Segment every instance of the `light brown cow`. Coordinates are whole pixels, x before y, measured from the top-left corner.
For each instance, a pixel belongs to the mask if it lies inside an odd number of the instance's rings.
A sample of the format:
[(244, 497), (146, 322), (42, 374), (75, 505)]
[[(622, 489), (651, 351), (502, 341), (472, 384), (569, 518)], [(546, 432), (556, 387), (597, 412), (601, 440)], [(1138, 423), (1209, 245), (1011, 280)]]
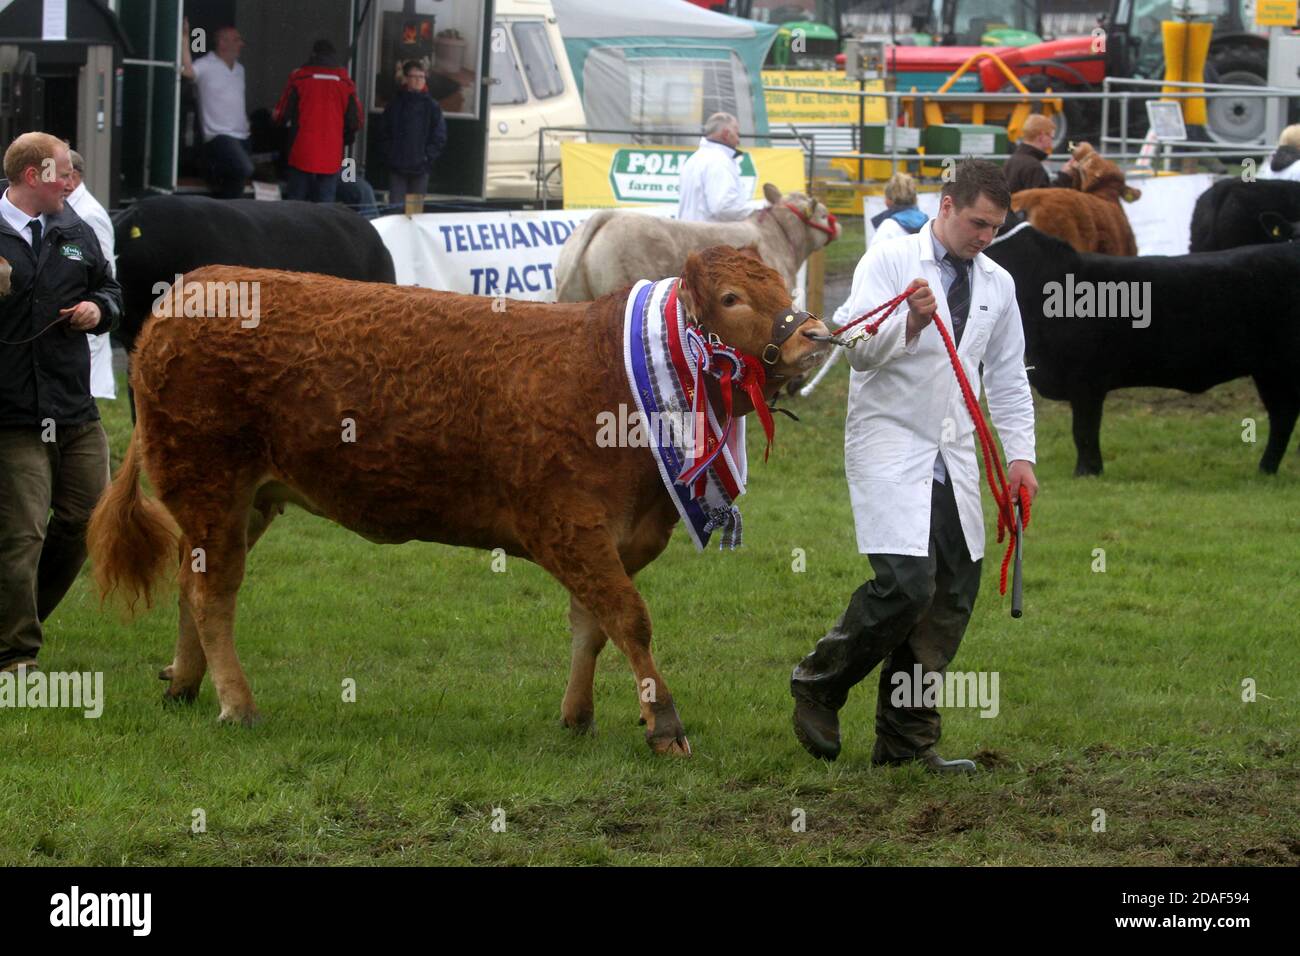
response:
[(556, 267), (557, 300), (564, 302), (587, 301), (623, 288), (641, 278), (656, 279), (678, 275), (689, 254), (716, 245), (754, 246), (762, 260), (782, 274), (788, 289), (793, 289), (799, 268), (812, 252), (824, 247), (840, 234), (838, 224), (822, 203), (798, 193), (784, 194), (770, 182), (763, 188), (769, 206), (738, 222), (683, 222), (620, 209), (600, 210), (576, 229), (563, 246)]
[(1134, 257), (1138, 252), (1135, 238), (1120, 201), (1134, 202), (1141, 196), (1140, 190), (1127, 185), (1123, 171), (1114, 163), (1102, 157), (1087, 143), (1081, 143), (1072, 150), (1076, 165), (1074, 172), (1078, 189), (1044, 188), (1017, 191), (1012, 197), (1012, 210), (1025, 212), (1030, 222), (1036, 229), (1065, 240), (1077, 251)]
[[(123, 466), (92, 516), (87, 540), (102, 594), (121, 588), (134, 602), (179, 561), (180, 625), (174, 660), (161, 676), (170, 681), (167, 698), (192, 701), (210, 668), (225, 721), (253, 723), (258, 713), (235, 651), (232, 625), (247, 552), (287, 503), (295, 503), (377, 542), (430, 541), (503, 551), (532, 560), (552, 574), (571, 593), (572, 665), (561, 712), (567, 726), (593, 729), (592, 680), (597, 656), (608, 638), (629, 658), (637, 683), (648, 741), (656, 752), (690, 753), (673, 699), (651, 656), (651, 619), (632, 578), (665, 549), (679, 516), (649, 448), (598, 446), (598, 416), (633, 401), (624, 372), (622, 339), (626, 291), (586, 304), (508, 303), (506, 316), (493, 312), (491, 299), (285, 272), (217, 266), (185, 275), (186, 288), (257, 282), (261, 314), (254, 329), (235, 318), (154, 318), (139, 339), (131, 374), (139, 417)], [(707, 332), (755, 357), (773, 340), (774, 319), (792, 303), (779, 275), (746, 252), (720, 246), (688, 258), (678, 296)], [(770, 355), (766, 395), (825, 357), (825, 325), (810, 317)], [(138, 486), (141, 470), (148, 475), (158, 499), (143, 498)], [(196, 572), (190, 555), (203, 548), (206, 570)], [(738, 415), (753, 409), (744, 396), (736, 396)]]

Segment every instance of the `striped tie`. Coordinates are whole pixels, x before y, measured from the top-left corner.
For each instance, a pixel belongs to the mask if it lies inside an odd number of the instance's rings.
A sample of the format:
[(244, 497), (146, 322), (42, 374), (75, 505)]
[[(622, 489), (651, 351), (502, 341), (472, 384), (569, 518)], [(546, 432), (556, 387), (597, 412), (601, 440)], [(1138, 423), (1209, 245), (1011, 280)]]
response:
[(956, 276), (946, 293), (955, 344), (960, 344), (969, 311), (971, 292), (969, 277), (969, 261), (958, 258), (951, 253), (946, 253), (945, 260), (952, 264), (956, 271)]

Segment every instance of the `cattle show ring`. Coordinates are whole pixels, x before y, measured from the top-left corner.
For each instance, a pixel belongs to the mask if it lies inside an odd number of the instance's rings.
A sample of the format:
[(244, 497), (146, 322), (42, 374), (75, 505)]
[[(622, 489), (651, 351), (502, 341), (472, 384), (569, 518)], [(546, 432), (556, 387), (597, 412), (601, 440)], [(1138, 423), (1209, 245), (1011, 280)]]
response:
[[(1300, 863), (1300, 271), (1300, 83), (1238, 87), (1231, 80), (1055, 91), (1004, 50), (1010, 82), (971, 115), (971, 87), (904, 89), (861, 37), (827, 67), (836, 118), (810, 130), (772, 118), (797, 79), (764, 74), (770, 112), (715, 102), (713, 67), (692, 73), (657, 115), (670, 132), (602, 128), (588, 63), (587, 132), (567, 136), (531, 196), (491, 197), (486, 180), (501, 142), (486, 102), (449, 107), (446, 167), (479, 146), (474, 186), (332, 202), (291, 200), (259, 156), (245, 195), (220, 199), (198, 178), (100, 198), (112, 221), (103, 241), (66, 206), (21, 220), (56, 189), (6, 154), (9, 199), (0, 201), (0, 493), (0, 600), (31, 603), (25, 642), (0, 645), (0, 865), (75, 870), (39, 921), (77, 927), (78, 898), (122, 868), (480, 866), (1108, 868), (1086, 918), (1113, 930), (1121, 916), (1250, 919), (1246, 868), (1282, 871)], [(36, 529), (16, 529), (19, 430), (40, 431), (55, 476), (74, 467), (65, 434), (100, 421), (110, 467), (76, 519), (54, 491)], [(1267, 100), (1268, 129), (1238, 141), (1206, 133), (1205, 107), (1245, 93)], [(71, 426), (60, 417), (91, 379), (82, 332), (110, 341), (108, 387)], [(427, 75), (459, 40), (435, 24), (443, 3), (379, 3), (394, 23), (433, 23)], [(719, 148), (739, 175), (739, 212), (709, 214), (720, 186), (694, 165)], [(490, 38), (471, 33), (458, 95), (505, 96), (484, 84)], [(86, 563), (49, 602), (43, 570), (58, 534)], [(390, 40), (381, 20), (339, 61), (374, 74)], [(749, 5), (658, 0), (648, 6), (748, 24)], [(50, 259), (79, 293), (47, 314), (42, 279)], [(360, 80), (358, 102), (376, 137), (387, 115)], [(36, 541), (30, 576), (18, 580), (20, 540)], [(528, 135), (540, 169), (553, 157), (544, 133)], [(80, 364), (63, 379), (50, 365), (75, 348)], [(62, 164), (61, 136), (32, 140)], [(667, 27), (654, 48), (690, 44)], [(6, 144), (37, 134), (8, 124)]]

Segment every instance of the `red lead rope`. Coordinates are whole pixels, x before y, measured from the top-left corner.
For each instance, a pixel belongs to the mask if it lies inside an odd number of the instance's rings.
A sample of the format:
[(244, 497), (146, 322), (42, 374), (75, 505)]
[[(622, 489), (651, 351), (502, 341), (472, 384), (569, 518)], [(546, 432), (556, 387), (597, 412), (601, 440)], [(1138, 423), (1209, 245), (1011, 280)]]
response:
[[(1017, 535), (1015, 516), (1012, 509), (1010, 489), (993, 439), (957, 354), (955, 346), (946, 327), (936, 311), (933, 321), (942, 339), (979, 439), (989, 487), (998, 508), (998, 528), (997, 541), (1001, 543), (1008, 532), (1010, 536), (1006, 553), (1001, 565), (999, 593), (1006, 594), (1008, 568), (1014, 552)], [(846, 324), (834, 333), (837, 337), (880, 312), (884, 315), (863, 327), (864, 334), (873, 335), (898, 305), (914, 290), (910, 288), (893, 299)], [(1022, 485), (1019, 495), (1024, 527), (1029, 526), (1031, 503), (1028, 492)]]

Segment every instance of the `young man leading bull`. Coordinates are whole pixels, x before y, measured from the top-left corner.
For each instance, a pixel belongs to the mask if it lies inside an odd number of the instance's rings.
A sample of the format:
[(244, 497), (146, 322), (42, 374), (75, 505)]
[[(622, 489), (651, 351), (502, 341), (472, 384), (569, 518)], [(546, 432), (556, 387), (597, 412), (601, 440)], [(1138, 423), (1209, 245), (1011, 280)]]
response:
[(939, 216), (915, 234), (872, 247), (856, 267), (848, 313), (856, 318), (912, 286), (906, 309), (888, 317), (874, 336), (860, 340), (848, 354), (852, 368), (845, 441), (845, 459), (859, 551), (867, 555), (876, 576), (856, 590), (841, 618), (792, 672), (795, 735), (812, 755), (833, 761), (841, 750), (838, 713), (850, 689), (881, 664), (873, 764), (916, 762), (936, 772), (973, 772), (972, 760), (944, 760), (933, 749), (940, 736), (940, 713), (917, 698), (922, 688), (900, 695), (916, 677), (916, 667), (941, 675), (955, 654), (971, 615), (979, 587), (985, 539), (973, 426), (940, 336), (932, 321), (936, 311), (950, 329), (961, 361), (978, 399), (981, 363), (991, 417), (1007, 454), (1013, 502), (1022, 488), (1036, 495), (1034, 411), (1024, 363), (1024, 338), (1011, 275), (981, 253), (1005, 220), (1011, 197), (998, 166), (970, 159), (957, 165), (954, 179), (943, 186)]

